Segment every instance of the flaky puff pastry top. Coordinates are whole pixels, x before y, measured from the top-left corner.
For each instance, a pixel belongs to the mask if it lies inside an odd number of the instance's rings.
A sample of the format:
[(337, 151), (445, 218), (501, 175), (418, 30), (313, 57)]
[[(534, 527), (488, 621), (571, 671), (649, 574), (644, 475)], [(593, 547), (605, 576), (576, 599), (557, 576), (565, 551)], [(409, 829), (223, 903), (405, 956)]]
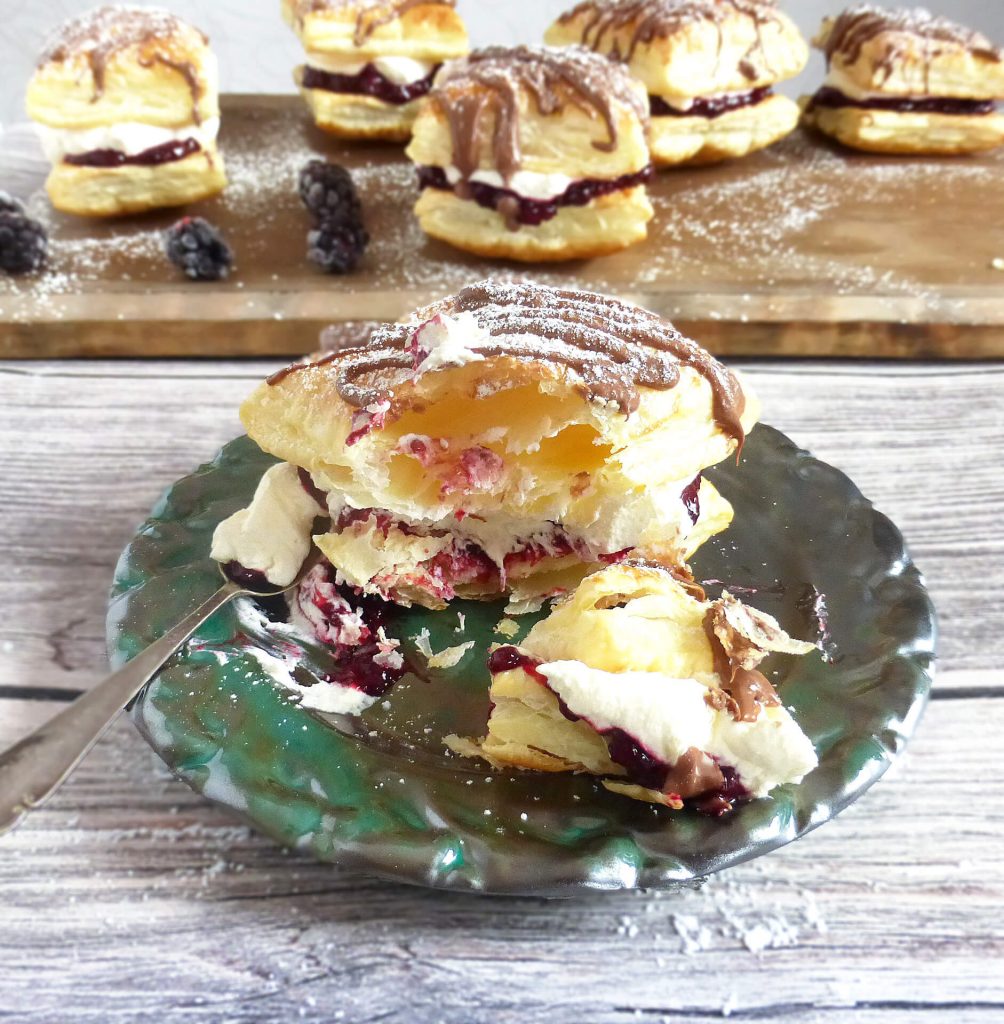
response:
[[(385, 508), (409, 518), (437, 521), (460, 506), (465, 512), (565, 520), (570, 499), (583, 514), (589, 501), (615, 487), (639, 492), (669, 481), (689, 482), (699, 470), (728, 457), (757, 419), (758, 405), (729, 370), (661, 318), (628, 304), (589, 293), (487, 281), (471, 286), (400, 323), (379, 328), (364, 347), (341, 350), (311, 364), (296, 364), (262, 384), (241, 407), (241, 419), (252, 438), (266, 451), (309, 470), (320, 485), (343, 492), (352, 506)], [(410, 455), (412, 440), (455, 458), (472, 449), (491, 449), (495, 475), (490, 489), (466, 493), (445, 488)], [(440, 328), (445, 317), (456, 332), (448, 360), (424, 349), (427, 330)]]
[(579, 44), (624, 61), (654, 96), (686, 98), (752, 90), (789, 78), (803, 70), (808, 58), (808, 46), (794, 23), (769, 0), (586, 0), (559, 17), (544, 36), (551, 45)]
[(517, 171), (562, 175), (575, 179), (609, 179), (638, 172), (651, 163), (647, 140), (648, 101), (643, 88), (622, 66), (580, 47), (521, 46), (512, 48), (491, 47), (475, 51), (466, 58), (447, 63), (436, 76), (434, 86), (417, 121), (407, 155), (418, 165), (456, 168), (464, 179), (476, 170), (498, 171), (506, 180)]
[(467, 30), (455, 7), (455, 0), (282, 0), (282, 16), (293, 29), (308, 53), (343, 54), (357, 59), (361, 56), (401, 56), (413, 59), (438, 62), (463, 55), (469, 48)]
[(103, 6), (64, 24), (46, 46), (27, 89), (26, 108), (31, 119), (54, 128), (83, 130), (132, 121), (165, 128), (177, 128), (219, 117), (217, 63), (205, 36), (197, 29), (159, 7)]
[(1004, 98), (1004, 54), (983, 35), (921, 9), (885, 10), (862, 4), (851, 8), (836, 18), (826, 19), (813, 44), (825, 53), (831, 74), (866, 94), (907, 97), (941, 97), (978, 100)]

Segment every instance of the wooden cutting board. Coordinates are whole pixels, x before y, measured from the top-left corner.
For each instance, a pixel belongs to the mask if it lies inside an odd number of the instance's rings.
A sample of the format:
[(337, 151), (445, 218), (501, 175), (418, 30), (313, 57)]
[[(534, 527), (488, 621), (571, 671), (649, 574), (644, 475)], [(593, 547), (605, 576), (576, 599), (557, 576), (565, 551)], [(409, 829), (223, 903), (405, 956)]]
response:
[[(1000, 154), (958, 159), (885, 159), (838, 150), (816, 137), (799, 133), (769, 150), (738, 162), (661, 173), (651, 190), (657, 212), (648, 241), (616, 256), (556, 266), (526, 266), (469, 257), (424, 237), (410, 212), (417, 193), (412, 169), (398, 147), (341, 143), (314, 130), (297, 97), (225, 96), (221, 142), (232, 183), (224, 196), (192, 208), (221, 227), (237, 254), (237, 270), (222, 284), (188, 283), (161, 255), (161, 232), (180, 214), (177, 210), (101, 223), (54, 213), (40, 190), (46, 169), (30, 129), (13, 129), (0, 139), (0, 186), (23, 196), (50, 227), (50, 266), (36, 277), (0, 278), (0, 357), (295, 355), (316, 347), (320, 329), (337, 323), (348, 336), (364, 335), (369, 323), (390, 319), (487, 275), (612, 292), (667, 316), (714, 351), (733, 355), (981, 358), (1004, 356), (1004, 160)], [(316, 154), (352, 167), (363, 199), (372, 242), (360, 270), (344, 277), (322, 275), (304, 259), (308, 218), (296, 194), (297, 171)]]

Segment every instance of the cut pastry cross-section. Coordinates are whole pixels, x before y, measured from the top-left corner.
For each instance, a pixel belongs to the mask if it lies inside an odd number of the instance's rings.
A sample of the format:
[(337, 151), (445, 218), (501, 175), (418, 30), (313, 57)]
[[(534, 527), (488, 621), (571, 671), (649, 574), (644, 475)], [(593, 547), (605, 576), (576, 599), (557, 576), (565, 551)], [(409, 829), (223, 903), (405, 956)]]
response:
[(295, 70), (295, 78), (319, 128), (344, 138), (408, 140), (415, 117), (439, 67), (446, 60), (461, 56), (468, 51), (467, 31), (455, 8), (455, 0), (283, 0), (283, 15), (306, 49), (306, 63)]
[(631, 73), (646, 85), (652, 117), (650, 143), (654, 163), (663, 166), (687, 162), (704, 163), (747, 154), (770, 144), (792, 131), (798, 120), (798, 108), (790, 99), (773, 93), (773, 86), (803, 70), (809, 50), (793, 22), (769, 0), (586, 0), (560, 16), (544, 36), (553, 45), (581, 45), (625, 62)]
[(825, 22), (814, 44), (824, 51), (828, 66), (827, 79), (805, 106), (805, 122), (849, 146), (874, 152), (950, 154), (988, 150), (1004, 143), (1004, 115), (999, 114), (996, 103), (1004, 97), (1004, 54), (983, 35), (922, 9), (886, 10), (862, 3)]
[(476, 254), (531, 261), (575, 259), (612, 252), (644, 239), (652, 212), (645, 186), (651, 171), (646, 135), (647, 107), (643, 90), (621, 66), (581, 48), (491, 47), (444, 66), (417, 122), (408, 155), (416, 163), (422, 192), (414, 211), (427, 234)]
[[(313, 538), (344, 583), (389, 600), (441, 608), (456, 596), (487, 599), (507, 592), (522, 611), (573, 587), (589, 570), (633, 556), (678, 566), (708, 537), (729, 525), (732, 509), (701, 472), (736, 452), (757, 417), (757, 402), (729, 370), (659, 317), (616, 300), (581, 292), (483, 282), (410, 316), (405, 322), (378, 328), (366, 345), (288, 367), (260, 386), (242, 406), (242, 421), (257, 444), (300, 471), (282, 471), (286, 491), (304, 487), (330, 518), (330, 528)], [(284, 497), (274, 516), (254, 508), (217, 532), (221, 555), (260, 570), (275, 555), (253, 539), (256, 523), (279, 523), (279, 512), (308, 548), (312, 512), (296, 494)], [(245, 536), (252, 565), (233, 544)]]
[(730, 810), (736, 800), (765, 796), (779, 784), (798, 782), (817, 765), (816, 751), (757, 667), (770, 651), (798, 655), (812, 651), (813, 645), (790, 638), (772, 617), (747, 607), (726, 591), (718, 601), (710, 601), (685, 573), (648, 565), (626, 563), (597, 571), (532, 629), (521, 647), (496, 647), (489, 659), (492, 707), (486, 736), (478, 740), (449, 737), (446, 743), (458, 753), (484, 758), (494, 765), (550, 772), (579, 771), (601, 776), (607, 789), (626, 796), (679, 809), (687, 801), (706, 813), (719, 815)]
[(216, 61), (203, 34), (160, 8), (105, 6), (66, 23), (47, 46), (27, 89), (27, 110), (37, 125), (43, 147), (53, 166), (46, 186), (54, 206), (66, 212), (84, 215), (109, 216), (189, 203), (219, 193), (227, 183), (216, 143), (219, 115)]

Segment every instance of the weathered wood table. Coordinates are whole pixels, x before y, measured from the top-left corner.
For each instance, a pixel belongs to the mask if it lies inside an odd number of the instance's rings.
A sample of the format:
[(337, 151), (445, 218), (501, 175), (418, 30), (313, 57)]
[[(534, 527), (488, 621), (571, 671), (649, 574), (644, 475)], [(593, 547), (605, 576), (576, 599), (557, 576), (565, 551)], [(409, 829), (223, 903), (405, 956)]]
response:
[[(596, 894), (565, 902), (434, 893), (378, 882), (287, 854), (174, 782), (127, 722), (122, 719), (55, 799), (0, 843), (0, 1019), (21, 1022), (257, 1022), (286, 1020), (471, 1024), (563, 1024), (733, 1019), (842, 1022), (1004, 1021), (1004, 596), (1004, 473), (1004, 365), (745, 363), (764, 400), (765, 418), (845, 471), (902, 527), (931, 586), (942, 619), (940, 675), (921, 730), (903, 762), (847, 813), (796, 844), (681, 894)], [(0, 364), (0, 742), (7, 745), (105, 673), (104, 600), (116, 556), (163, 487), (198, 464), (239, 431), (236, 404), (276, 362), (33, 362)]]

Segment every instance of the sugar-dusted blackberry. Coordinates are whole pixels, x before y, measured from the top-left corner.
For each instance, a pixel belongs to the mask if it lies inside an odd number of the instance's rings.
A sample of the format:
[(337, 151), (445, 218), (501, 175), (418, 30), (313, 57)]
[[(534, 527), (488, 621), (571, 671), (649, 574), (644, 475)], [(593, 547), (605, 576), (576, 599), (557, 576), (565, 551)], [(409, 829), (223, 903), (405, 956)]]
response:
[(192, 280), (213, 281), (225, 278), (233, 264), (234, 259), (232, 251), (216, 228), (201, 217), (184, 217), (169, 228), (165, 235), (165, 250), (168, 258)]
[(48, 242), (46, 232), (40, 223), (22, 212), (3, 210), (0, 214), (0, 270), (9, 274), (16, 275), (27, 273), (39, 269), (45, 261), (48, 247)]
[(308, 259), (319, 266), (327, 273), (347, 273), (355, 268), (362, 256), (369, 241), (369, 236), (361, 223), (323, 222), (307, 233)]
[(0, 213), (8, 212), (13, 213), (25, 213), (23, 204), (17, 199), (5, 191), (0, 190)]
[(302, 167), (299, 178), (299, 193), (304, 204), (317, 221), (332, 223), (337, 221), (342, 223), (357, 222), (361, 219), (361, 204), (351, 175), (344, 167), (315, 158)]

